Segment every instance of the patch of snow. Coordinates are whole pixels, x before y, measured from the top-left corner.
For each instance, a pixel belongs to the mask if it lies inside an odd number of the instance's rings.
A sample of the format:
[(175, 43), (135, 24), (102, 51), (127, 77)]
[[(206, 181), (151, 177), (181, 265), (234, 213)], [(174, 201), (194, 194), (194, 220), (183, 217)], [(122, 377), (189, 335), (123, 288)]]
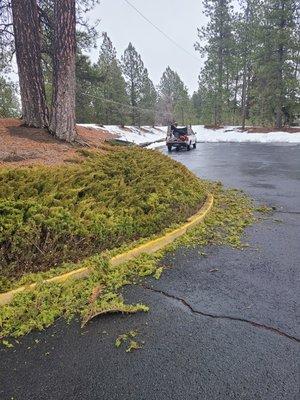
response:
[(165, 142), (156, 142), (152, 143), (149, 145), (145, 147), (148, 149), (154, 149), (158, 148), (163, 147), (166, 145)]
[(167, 129), (166, 127), (156, 127), (154, 128), (150, 126), (144, 126), (140, 128), (131, 126), (125, 126), (125, 128), (119, 127), (121, 126), (111, 125), (100, 126), (93, 124), (78, 124), (81, 126), (97, 129), (105, 130), (113, 134), (117, 135), (120, 140), (133, 143), (139, 145), (148, 143), (152, 143), (165, 138)]
[[(254, 133), (242, 132), (235, 126), (227, 126), (221, 129), (216, 130), (206, 128), (202, 125), (194, 125), (193, 130), (195, 131), (198, 142), (248, 142), (271, 143), (281, 142), (290, 143), (300, 143), (300, 133), (275, 132), (265, 133)], [(140, 128), (131, 126), (127, 126), (124, 128), (114, 125), (109, 125), (101, 126), (94, 124), (79, 124), (82, 126), (97, 129), (105, 130), (113, 134), (117, 135), (118, 139), (140, 145), (148, 143), (152, 143), (146, 148), (154, 148), (164, 146), (164, 142), (156, 142), (166, 138), (167, 127), (158, 127), (144, 126)]]
[(271, 143), (279, 142), (292, 143), (300, 143), (300, 133), (275, 132), (263, 133), (251, 133), (238, 131), (238, 127), (232, 126), (227, 126), (221, 129), (216, 130), (204, 128), (204, 125), (197, 125), (192, 127), (195, 132), (198, 142), (248, 142)]
[(90, 124), (78, 124), (78, 125), (83, 127), (96, 129), (107, 130), (104, 127), (96, 124), (92, 124), (88, 123)]
[(119, 135), (119, 139), (137, 144), (152, 143), (158, 140), (164, 139), (166, 135), (165, 131), (158, 128), (148, 127), (137, 128), (135, 127), (126, 127), (125, 130), (121, 128), (113, 126), (109, 126), (105, 128), (107, 128), (111, 133), (115, 133)]

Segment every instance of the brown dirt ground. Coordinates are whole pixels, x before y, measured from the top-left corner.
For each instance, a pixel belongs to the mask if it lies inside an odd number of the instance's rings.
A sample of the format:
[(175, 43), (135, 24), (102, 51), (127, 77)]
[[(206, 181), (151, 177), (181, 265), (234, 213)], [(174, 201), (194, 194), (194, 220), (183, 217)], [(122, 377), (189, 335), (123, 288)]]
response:
[(22, 126), (22, 121), (18, 119), (0, 119), (0, 166), (35, 165), (35, 164), (54, 165), (65, 163), (79, 158), (78, 150), (84, 146), (94, 149), (100, 149), (106, 139), (111, 139), (117, 137), (104, 130), (99, 130), (77, 126), (78, 136), (74, 144), (65, 143), (56, 139), (52, 136), (44, 129), (30, 128)]

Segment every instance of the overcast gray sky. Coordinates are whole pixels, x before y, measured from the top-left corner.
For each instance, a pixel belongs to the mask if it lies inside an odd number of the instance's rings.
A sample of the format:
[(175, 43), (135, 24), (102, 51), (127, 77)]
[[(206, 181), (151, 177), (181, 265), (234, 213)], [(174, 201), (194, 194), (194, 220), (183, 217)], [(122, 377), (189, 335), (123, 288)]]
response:
[[(203, 26), (206, 20), (203, 14), (202, 0), (128, 0), (149, 19), (177, 42), (181, 46), (195, 57), (190, 56), (173, 44), (145, 20), (123, 0), (101, 0), (100, 4), (92, 11), (90, 16), (91, 20), (101, 19), (98, 30), (107, 32), (118, 52), (119, 57), (124, 51), (130, 40), (141, 55), (154, 83), (158, 84), (160, 78), (167, 65), (178, 72), (191, 93), (196, 90), (199, 71), (203, 62), (193, 46), (197, 38), (197, 27)], [(91, 58), (96, 61), (99, 50), (91, 50)]]

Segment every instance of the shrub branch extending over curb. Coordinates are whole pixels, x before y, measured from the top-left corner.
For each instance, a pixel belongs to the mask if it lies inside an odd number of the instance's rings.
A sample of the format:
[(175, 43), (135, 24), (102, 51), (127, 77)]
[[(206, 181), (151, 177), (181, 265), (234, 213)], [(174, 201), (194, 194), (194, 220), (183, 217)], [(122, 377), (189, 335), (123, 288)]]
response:
[[(95, 317), (108, 313), (129, 313), (141, 311), (146, 312), (150, 308), (144, 304), (126, 304), (120, 289), (126, 285), (139, 284), (143, 282), (145, 277), (151, 277), (159, 279), (169, 259), (164, 257), (166, 253), (174, 251), (180, 246), (196, 246), (199, 250), (199, 257), (206, 257), (205, 245), (228, 245), (243, 249), (245, 245), (241, 240), (245, 228), (256, 220), (254, 212), (256, 208), (251, 200), (239, 190), (224, 189), (220, 183), (214, 182), (202, 181), (202, 187), (206, 193), (212, 193), (214, 197), (214, 206), (203, 222), (198, 224), (163, 249), (152, 254), (143, 254), (126, 262), (113, 266), (109, 261), (121, 252), (125, 252), (129, 248), (125, 246), (96, 255), (92, 255), (79, 263), (67, 263), (58, 268), (36, 274), (30, 274), (20, 280), (19, 285), (38, 283), (34, 290), (26, 290), (16, 295), (10, 303), (0, 307), (0, 343), (9, 347), (19, 343), (18, 338), (34, 330), (42, 330), (53, 324), (60, 317), (67, 321), (79, 316), (83, 325)], [(80, 267), (87, 268), (91, 273), (82, 279), (69, 279), (62, 284), (53, 282), (48, 283), (44, 280), (65, 272), (74, 271)], [(17, 339), (14, 342), (9, 342), (3, 338)], [(15, 288), (19, 287), (17, 282), (15, 282)]]
[[(110, 263), (112, 266), (116, 266), (131, 260), (143, 254), (152, 254), (159, 250), (163, 249), (166, 246), (171, 243), (176, 239), (185, 234), (187, 230), (202, 222), (205, 217), (212, 207), (213, 205), (213, 196), (209, 193), (204, 204), (196, 214), (189, 218), (187, 222), (178, 228), (156, 239), (149, 241), (130, 250), (111, 258)], [(88, 267), (85, 267), (45, 280), (44, 283), (63, 283), (70, 279), (78, 279), (86, 277), (89, 275), (90, 271)], [(10, 303), (16, 294), (26, 291), (34, 290), (38, 283), (32, 283), (32, 284), (19, 287), (19, 288), (0, 294), (0, 306)]]

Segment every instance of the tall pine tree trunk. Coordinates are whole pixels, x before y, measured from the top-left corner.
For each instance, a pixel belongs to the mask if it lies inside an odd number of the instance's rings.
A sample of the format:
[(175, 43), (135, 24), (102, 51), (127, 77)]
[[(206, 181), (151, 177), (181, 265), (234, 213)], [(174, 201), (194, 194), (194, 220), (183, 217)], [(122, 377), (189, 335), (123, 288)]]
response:
[(218, 55), (218, 86), (217, 90), (216, 117), (216, 125), (221, 125), (222, 121), (222, 117), (223, 111), (222, 113), (223, 103), (223, 50), (221, 45), (219, 46)]
[(242, 96), (241, 100), (242, 108), (242, 128), (244, 131), (245, 127), (247, 114), (247, 104), (248, 84), (249, 70), (248, 66), (249, 62), (249, 54), (250, 50), (249, 45), (249, 31), (250, 9), (250, 2), (251, 1), (247, 0), (245, 14), (245, 22), (246, 24), (245, 29), (245, 33), (243, 47), (243, 66), (242, 89)]
[(277, 83), (278, 92), (276, 97), (275, 124), (277, 129), (282, 129), (283, 109), (283, 72), (284, 54), (283, 39), (284, 31), (286, 24), (285, 15), (284, 17), (285, 9), (285, 0), (281, 0), (280, 9), (279, 37), (279, 41), (277, 51)]
[(45, 89), (41, 63), (41, 42), (39, 20), (36, 0), (12, 0), (11, 3), (13, 18), (13, 22), (15, 41), (16, 56), (18, 68), (23, 119), (26, 125), (36, 127), (44, 127), (48, 125), (48, 113), (46, 104)]
[(53, 86), (52, 111), (50, 125), (50, 131), (60, 139), (68, 141), (74, 141), (76, 134), (75, 103), (75, 91), (76, 87), (75, 70), (76, 40), (76, 33), (75, 0), (54, 0), (54, 19), (55, 23), (54, 34)]
[(278, 82), (277, 80), (278, 88), (278, 92), (276, 102), (276, 107), (275, 114), (276, 112), (275, 121), (275, 125), (277, 129), (281, 129), (282, 128), (283, 110), (283, 93), (282, 86), (283, 82), (282, 71), (283, 51), (282, 47), (278, 50), (278, 64), (280, 65), (278, 68)]
[(247, 91), (248, 93), (247, 86), (247, 73), (248, 69), (247, 67), (247, 63), (245, 60), (243, 70), (242, 93), (242, 129), (244, 130), (245, 128), (247, 112)]
[(223, 0), (219, 0), (220, 14), (219, 28), (218, 49), (218, 79), (217, 96), (216, 119), (217, 125), (221, 125), (223, 117), (223, 97), (224, 63), (224, 24), (223, 17), (224, 17), (223, 13), (225, 4)]
[(135, 94), (136, 90), (135, 86), (133, 82), (133, 78), (132, 77), (131, 84), (130, 96), (131, 100), (131, 107), (132, 113), (131, 115), (132, 119), (132, 123), (134, 127), (137, 123), (136, 113), (137, 113), (136, 107), (137, 105)]
[(235, 125), (236, 118), (237, 104), (238, 87), (239, 77), (239, 73), (237, 72), (235, 80), (234, 98), (233, 115), (233, 125)]

